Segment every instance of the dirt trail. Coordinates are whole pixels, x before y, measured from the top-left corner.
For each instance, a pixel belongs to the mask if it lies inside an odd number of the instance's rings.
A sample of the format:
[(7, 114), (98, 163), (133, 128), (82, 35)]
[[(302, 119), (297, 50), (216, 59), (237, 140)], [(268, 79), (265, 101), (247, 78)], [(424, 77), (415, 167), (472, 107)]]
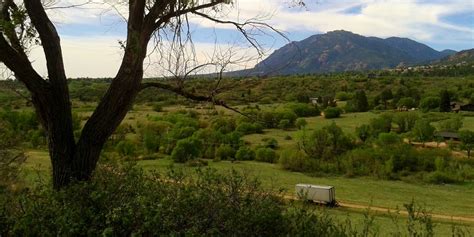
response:
[[(345, 208), (358, 209), (366, 209), (370, 208), (371, 211), (373, 211), (381, 213), (389, 213), (387, 212), (396, 213), (400, 213), (401, 215), (408, 216), (408, 212), (406, 211), (391, 209), (390, 208), (378, 207), (364, 205), (342, 202), (338, 202), (339, 207)], [(474, 223), (474, 217), (454, 216), (442, 214), (429, 213), (431, 214), (432, 218), (445, 220), (452, 221), (458, 221), (469, 222)], [(295, 196), (290, 195), (286, 195), (285, 194), (284, 199), (291, 200), (297, 200), (299, 199)]]

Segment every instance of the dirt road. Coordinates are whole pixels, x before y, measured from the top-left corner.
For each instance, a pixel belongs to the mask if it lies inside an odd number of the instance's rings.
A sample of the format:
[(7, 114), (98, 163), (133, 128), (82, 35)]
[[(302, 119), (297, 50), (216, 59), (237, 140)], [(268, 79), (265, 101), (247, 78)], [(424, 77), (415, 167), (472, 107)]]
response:
[[(408, 216), (408, 212), (406, 211), (391, 209), (390, 208), (378, 207), (363, 205), (344, 202), (338, 202), (339, 207), (345, 208), (356, 209), (369, 209), (370, 207), (370, 211), (381, 213), (389, 213), (387, 212), (394, 213), (400, 213), (401, 215)], [(474, 223), (474, 216), (470, 217), (460, 216), (453, 216), (442, 214), (440, 214), (430, 213), (431, 217), (435, 219), (438, 219), (452, 221), (458, 221)], [(299, 199), (295, 196), (290, 195), (286, 195), (285, 194), (284, 199), (291, 200), (297, 200)]]

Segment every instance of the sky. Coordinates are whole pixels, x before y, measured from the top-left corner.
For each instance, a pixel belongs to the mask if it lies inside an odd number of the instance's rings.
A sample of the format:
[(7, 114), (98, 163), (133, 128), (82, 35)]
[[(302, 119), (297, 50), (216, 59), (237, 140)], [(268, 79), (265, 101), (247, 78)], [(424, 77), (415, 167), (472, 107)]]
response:
[[(221, 18), (237, 21), (256, 20), (264, 22), (283, 32), (288, 39), (267, 30), (255, 35), (265, 54), (260, 56), (257, 51), (251, 47), (238, 31), (228, 25), (219, 25), (195, 16), (190, 16), (190, 30), (194, 45), (195, 65), (212, 61), (216, 54), (238, 63), (227, 68), (227, 70), (250, 68), (274, 51), (291, 41), (298, 41), (315, 34), (320, 34), (335, 30), (345, 30), (366, 36), (374, 36), (384, 38), (393, 36), (410, 38), (425, 44), (437, 50), (451, 49), (458, 50), (474, 48), (474, 0), (306, 0), (306, 7), (296, 7), (291, 5), (291, 0), (234, 0), (232, 5), (224, 7), (217, 16)], [(55, 24), (60, 34), (67, 76), (71, 78), (84, 77), (114, 77), (120, 65), (122, 54), (119, 42), (125, 39), (126, 31), (126, 8), (119, 6), (112, 7), (101, 0), (102, 4), (91, 4), (80, 7), (48, 10), (48, 14)], [(159, 55), (150, 51), (150, 55), (145, 62), (145, 77), (159, 77), (168, 74), (169, 65), (159, 60)], [(41, 75), (47, 76), (42, 48), (36, 47), (31, 53), (32, 63)], [(56, 6), (66, 6), (82, 3), (86, 0), (60, 0)], [(208, 68), (204, 70), (212, 71), (216, 68)], [(154, 48), (151, 43), (149, 48)]]

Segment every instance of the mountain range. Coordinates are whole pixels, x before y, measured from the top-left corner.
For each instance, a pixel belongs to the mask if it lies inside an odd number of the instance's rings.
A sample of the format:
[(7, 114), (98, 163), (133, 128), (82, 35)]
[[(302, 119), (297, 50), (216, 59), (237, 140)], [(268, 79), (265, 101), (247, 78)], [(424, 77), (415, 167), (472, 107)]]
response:
[(469, 50), (464, 50), (449, 56), (443, 58), (434, 62), (433, 64), (438, 65), (452, 65), (462, 63), (466, 63), (473, 64), (474, 62), (474, 49), (467, 49)]
[(292, 42), (273, 52), (269, 57), (257, 64), (254, 68), (238, 72), (234, 72), (241, 75), (245, 74), (250, 75), (283, 75), (309, 73), (321, 73), (351, 71), (373, 70), (428, 63), (450, 56), (457, 52), (453, 50), (448, 50), (438, 51), (426, 45), (407, 38), (392, 37), (384, 39), (375, 37), (368, 37), (341, 30), (325, 33), (324, 34), (314, 35), (301, 41), (296, 42)]

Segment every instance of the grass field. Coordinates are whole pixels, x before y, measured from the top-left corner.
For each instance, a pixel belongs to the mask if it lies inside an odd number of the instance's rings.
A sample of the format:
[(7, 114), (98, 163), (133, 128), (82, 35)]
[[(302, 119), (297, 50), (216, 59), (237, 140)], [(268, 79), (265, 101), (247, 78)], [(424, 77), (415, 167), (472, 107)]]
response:
[[(462, 185), (438, 185), (410, 184), (399, 181), (387, 181), (368, 178), (320, 177), (311, 177), (302, 173), (290, 172), (280, 169), (278, 165), (258, 162), (243, 162), (233, 163), (225, 161), (219, 162), (210, 161), (208, 166), (223, 172), (234, 169), (242, 172), (250, 177), (257, 177), (265, 188), (277, 190), (283, 189), (285, 193), (293, 195), (294, 185), (300, 183), (322, 184), (335, 186), (338, 200), (343, 202), (395, 209), (403, 209), (403, 204), (409, 203), (413, 199), (419, 204), (425, 206), (430, 212), (449, 215), (472, 217), (474, 208), (474, 182)], [(48, 154), (44, 151), (28, 151), (29, 158), (26, 163), (24, 171), (28, 180), (33, 181), (40, 178), (48, 183), (50, 168)], [(331, 209), (324, 209), (330, 217), (340, 221), (344, 221), (349, 218), (355, 227), (359, 228), (365, 220), (364, 210), (343, 208)], [(195, 169), (179, 164), (175, 164), (169, 159), (138, 161), (139, 166), (148, 171), (166, 172), (171, 166), (191, 172)], [(382, 235), (391, 233), (397, 230), (391, 217), (386, 213), (373, 214), (375, 218), (374, 226), (380, 231)], [(435, 220), (436, 224), (436, 232), (441, 236), (449, 235), (453, 224), (448, 221)], [(473, 233), (474, 233), (474, 223), (457, 223)], [(405, 226), (406, 218), (400, 217), (400, 226)]]
[[(209, 162), (210, 167), (223, 171), (235, 169), (254, 177), (258, 177), (266, 188), (284, 189), (288, 194), (293, 194), (294, 185), (298, 183), (309, 183), (335, 186), (338, 200), (351, 203), (366, 205), (372, 204), (374, 206), (392, 208), (401, 207), (413, 199), (418, 203), (425, 204), (428, 209), (435, 213), (462, 216), (473, 216), (474, 204), (474, 183), (468, 183), (461, 185), (439, 185), (413, 184), (400, 181), (394, 181), (378, 180), (371, 178), (320, 177), (311, 177), (305, 174), (296, 172), (291, 172), (283, 170), (276, 164), (272, 164), (257, 162), (242, 162), (234, 163), (224, 161), (220, 162)], [(48, 174), (49, 168), (49, 160), (46, 152), (38, 151), (31, 151), (27, 153), (30, 157), (25, 164), (25, 170), (30, 180), (34, 179), (37, 173)], [(139, 165), (148, 171), (152, 170), (161, 172), (165, 172), (174, 163), (169, 159), (161, 159), (157, 160), (138, 161)], [(180, 165), (173, 165), (177, 167), (183, 167), (186, 169), (195, 169)]]
[[(284, 171), (276, 164), (272, 164), (256, 162), (241, 162), (235, 163), (225, 162), (214, 162), (210, 161), (208, 166), (224, 172), (231, 169), (235, 169), (254, 177), (259, 178), (265, 188), (284, 189), (287, 194), (293, 194), (294, 185), (298, 183), (307, 183), (336, 186), (337, 200), (342, 202), (394, 209), (398, 208), (403, 209), (403, 204), (409, 203), (413, 199), (419, 204), (426, 206), (429, 211), (434, 213), (457, 216), (474, 217), (474, 182), (467, 183), (460, 185), (434, 185), (396, 181), (379, 180), (372, 178), (348, 178), (339, 176), (331, 177), (312, 177), (302, 173)], [(368, 112), (362, 113), (343, 114), (341, 118), (333, 119), (325, 119), (321, 117), (313, 117), (305, 118), (308, 123), (306, 130), (310, 132), (321, 128), (334, 122), (343, 129), (345, 133), (355, 135), (355, 128), (364, 124), (368, 124), (371, 119), (377, 117), (377, 113)], [(32, 181), (39, 179), (49, 180), (50, 168), (49, 159), (47, 151), (31, 150), (27, 152), (29, 156), (24, 166), (24, 172), (27, 180)], [(280, 149), (295, 148), (299, 131), (295, 129), (286, 131), (279, 129), (265, 129), (263, 134), (255, 134), (244, 136), (243, 140), (253, 146), (263, 143), (262, 139), (268, 137), (274, 138), (278, 141)], [(158, 116), (167, 112), (187, 109), (183, 106), (164, 107), (165, 112), (153, 112), (149, 106), (136, 106), (127, 116), (124, 122), (134, 126), (138, 123), (147, 122), (147, 116)], [(364, 221), (364, 214), (362, 210), (338, 208), (336, 209), (324, 209), (328, 214), (338, 220), (343, 221), (349, 217), (354, 225), (361, 226)], [(139, 161), (138, 165), (148, 171), (164, 172), (174, 163), (169, 159)], [(375, 224), (383, 235), (395, 232), (396, 228), (388, 214), (376, 214)], [(436, 231), (441, 237), (451, 234), (452, 223), (436, 220)], [(474, 117), (464, 117), (464, 129), (474, 130)], [(93, 106), (76, 111), (85, 118), (90, 115)], [(474, 234), (474, 223), (468, 223), (466, 228)], [(194, 168), (181, 165), (173, 165), (191, 172)], [(401, 217), (400, 226), (405, 226), (406, 219)], [(225, 110), (226, 115), (233, 115), (231, 111)], [(279, 105), (267, 105), (269, 109)], [(197, 110), (204, 114), (207, 110)]]

